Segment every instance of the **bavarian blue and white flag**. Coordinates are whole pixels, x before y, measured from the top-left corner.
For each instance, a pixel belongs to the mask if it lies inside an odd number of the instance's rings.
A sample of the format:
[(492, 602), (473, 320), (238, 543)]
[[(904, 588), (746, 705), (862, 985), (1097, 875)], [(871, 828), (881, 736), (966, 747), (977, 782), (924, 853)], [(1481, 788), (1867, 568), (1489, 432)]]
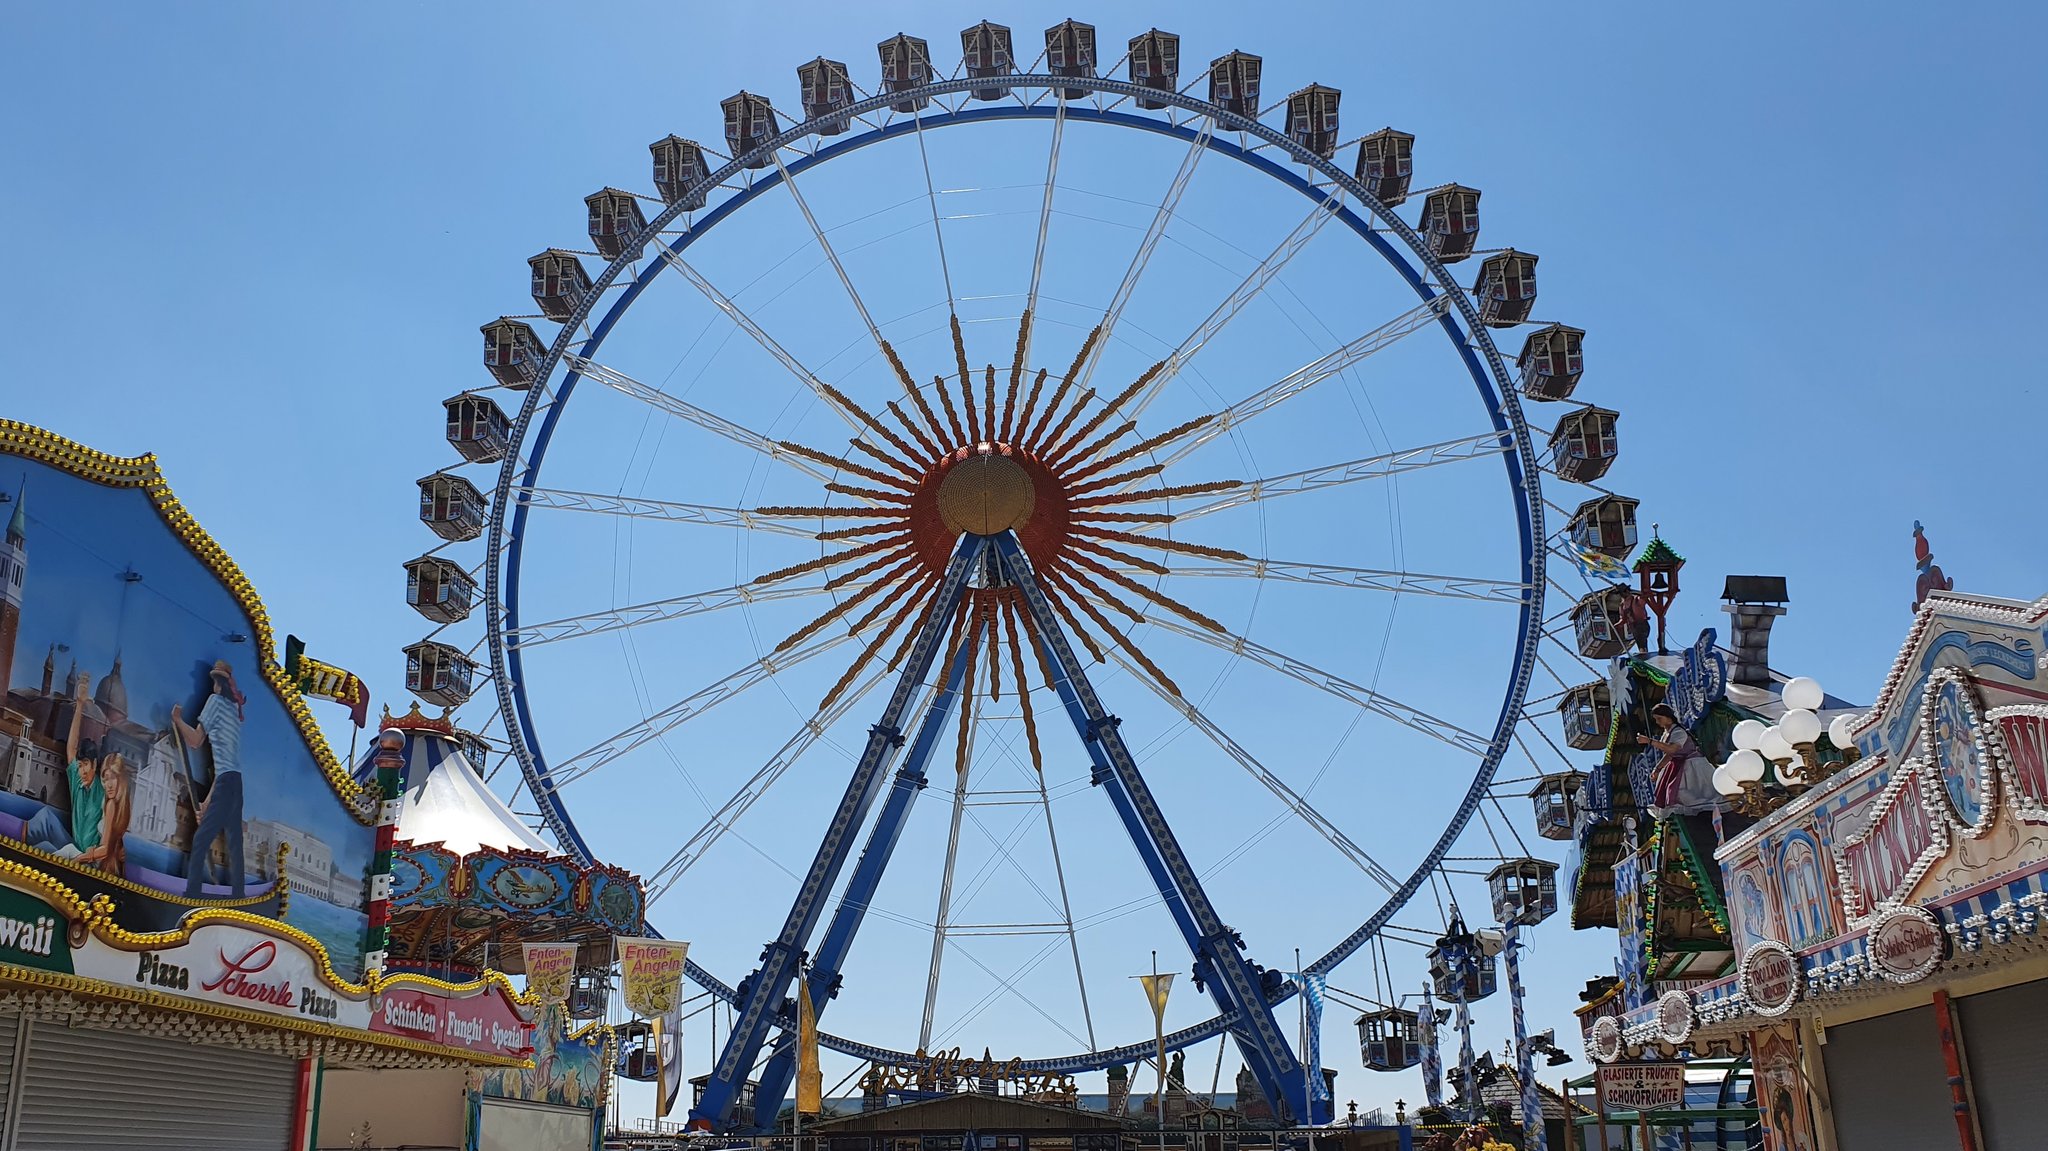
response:
[(1627, 580), (1632, 573), (1623, 561), (1601, 552), (1590, 549), (1577, 549), (1572, 556), (1576, 568), (1589, 580)]
[(1304, 998), (1306, 1014), (1306, 1027), (1304, 1060), (1308, 1068), (1312, 1101), (1319, 1101), (1329, 1099), (1328, 1087), (1322, 1074), (1320, 1058), (1320, 1023), (1323, 1010), (1326, 976), (1311, 972), (1289, 972), (1287, 979), (1300, 989)]
[(1427, 1103), (1432, 1108), (1441, 1109), (1443, 1105), (1443, 1070), (1441, 1053), (1439, 1048), (1436, 1014), (1429, 986), (1426, 981), (1417, 1018), (1421, 1048), (1420, 1064), (1424, 1078)]
[(1504, 955), (1512, 1009), (1512, 1027), (1517, 1055), (1516, 1074), (1521, 1086), (1520, 1108), (1524, 1151), (1547, 1151), (1547, 1138), (1543, 1120), (1543, 1100), (1533, 1068), (1533, 1051), (1528, 1042), (1524, 1006), (1524, 990), (1519, 968), (1519, 954), (1523, 946), (1519, 938), (1519, 924), (1512, 921), (1504, 925), (1505, 936)]

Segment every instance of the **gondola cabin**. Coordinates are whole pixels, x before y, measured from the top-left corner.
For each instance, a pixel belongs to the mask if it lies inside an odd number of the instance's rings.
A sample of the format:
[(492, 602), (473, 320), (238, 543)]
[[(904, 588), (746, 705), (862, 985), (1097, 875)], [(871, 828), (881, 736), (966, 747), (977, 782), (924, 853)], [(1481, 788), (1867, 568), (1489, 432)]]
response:
[(459, 565), (445, 558), (427, 554), (403, 564), (407, 575), (406, 596), (407, 604), (424, 617), (438, 623), (454, 623), (465, 619), (470, 613), (476, 584)]
[(623, 1078), (643, 1082), (653, 1082), (659, 1078), (659, 1061), (656, 1036), (651, 1022), (636, 1018), (619, 1025), (615, 1029), (619, 1046), (619, 1058), (617, 1073)]
[(445, 472), (438, 472), (418, 481), (420, 496), (420, 519), (443, 539), (458, 542), (470, 540), (480, 535), (484, 526), (486, 507), (484, 498), (475, 486), (462, 477)]
[(491, 760), (492, 750), (489, 742), (479, 735), (458, 728), (454, 733), (456, 744), (469, 764), (480, 774), (487, 772)]
[(1568, 524), (1568, 534), (1577, 550), (1597, 552), (1618, 559), (1625, 559), (1634, 549), (1638, 540), (1636, 514), (1640, 502), (1627, 496), (1607, 495), (1582, 503), (1575, 511)]
[(546, 347), (529, 324), (509, 318), (502, 317), (482, 326), (480, 330), (484, 338), (484, 363), (495, 380), (502, 386), (524, 391), (535, 382), (540, 365), (545, 356)]
[(1479, 232), (1479, 190), (1452, 183), (1427, 193), (1418, 229), (1433, 253), (1444, 263), (1460, 262), (1472, 254)]
[(1528, 319), (1537, 295), (1535, 269), (1539, 257), (1509, 249), (1488, 257), (1482, 264), (1473, 289), (1482, 321), (1488, 326), (1499, 327), (1510, 326)]
[(1575, 750), (1590, 751), (1604, 749), (1609, 741), (1612, 710), (1610, 685), (1604, 679), (1575, 686), (1565, 692), (1559, 704), (1565, 742)]
[(531, 274), (531, 293), (542, 314), (552, 321), (563, 322), (570, 320), (591, 290), (592, 282), (576, 254), (559, 249), (549, 249), (529, 259)]
[(588, 231), (594, 247), (607, 259), (616, 259), (623, 255), (647, 225), (636, 195), (619, 189), (607, 187), (585, 198), (588, 211)]
[(1407, 198), (1412, 177), (1414, 136), (1388, 127), (1367, 136), (1360, 142), (1355, 176), (1370, 194), (1389, 207), (1400, 205)]
[(430, 640), (423, 640), (402, 650), (406, 656), (406, 689), (425, 702), (449, 708), (459, 707), (470, 698), (477, 665), (455, 647)]
[(1606, 409), (1589, 407), (1569, 413), (1560, 420), (1551, 436), (1549, 446), (1551, 471), (1565, 480), (1575, 482), (1588, 482), (1599, 479), (1610, 469), (1618, 450), (1616, 427), (1619, 413)]
[[(1096, 34), (1093, 26), (1069, 19), (1045, 30), (1046, 60), (1049, 74), (1060, 77), (1092, 77), (1096, 75)], [(1069, 88), (1060, 90), (1061, 97), (1068, 100), (1082, 99), (1089, 93), (1086, 89)]]
[(797, 67), (801, 104), (805, 119), (813, 122), (814, 131), (821, 135), (836, 135), (844, 132), (849, 125), (850, 119), (843, 115), (835, 115), (855, 101), (845, 63), (821, 57)]
[(1288, 97), (1285, 126), (1286, 134), (1298, 144), (1326, 159), (1333, 157), (1338, 139), (1338, 112), (1341, 95), (1340, 90), (1312, 83)]
[[(1178, 88), (1179, 36), (1155, 28), (1129, 40), (1127, 56), (1131, 83), (1149, 90), (1170, 93)], [(1139, 96), (1135, 102), (1140, 109), (1154, 110), (1168, 107), (1164, 99)]]
[(1519, 387), (1524, 396), (1537, 400), (1563, 400), (1571, 395), (1583, 373), (1582, 330), (1559, 324), (1552, 324), (1532, 332), (1526, 339), (1518, 359), (1520, 376)]
[(735, 158), (744, 158), (743, 166), (752, 169), (766, 168), (772, 161), (772, 157), (765, 153), (749, 156), (773, 138), (777, 131), (776, 118), (768, 98), (742, 91), (720, 103), (724, 118), (724, 132), (730, 154)]
[(1436, 996), (1442, 1000), (1472, 1002), (1488, 997), (1497, 990), (1497, 971), (1494, 957), (1485, 954), (1478, 939), (1466, 929), (1459, 914), (1454, 910), (1445, 934), (1426, 953), (1431, 983)]
[(1531, 926), (1541, 923), (1557, 911), (1558, 901), (1556, 880), (1557, 864), (1535, 858), (1522, 858), (1505, 861), (1490, 872), (1487, 878), (1495, 923)]
[(1242, 51), (1233, 51), (1212, 61), (1209, 76), (1209, 102), (1229, 112), (1255, 121), (1260, 113), (1262, 58)]
[(510, 421), (500, 407), (487, 397), (473, 392), (467, 392), (444, 401), (447, 440), (467, 461), (474, 463), (492, 463), (503, 459), (509, 445)]
[(1628, 622), (1630, 589), (1619, 584), (1588, 592), (1570, 611), (1577, 649), (1587, 659), (1608, 659), (1621, 654), (1627, 649), (1629, 640)]
[(573, 974), (567, 1004), (570, 1016), (578, 1020), (591, 1020), (603, 1018), (606, 1012), (611, 984), (610, 966), (579, 966)]
[(702, 147), (694, 141), (671, 135), (650, 145), (653, 182), (665, 203), (681, 204), (686, 212), (701, 209), (705, 203), (705, 194), (702, 183), (709, 172)]
[(1418, 1013), (1398, 1008), (1385, 1008), (1361, 1014), (1356, 1021), (1359, 1031), (1361, 1057), (1366, 1068), (1375, 1071), (1401, 1071), (1420, 1063), (1422, 1053)]
[[(961, 36), (964, 68), (968, 77), (976, 79), (1008, 76), (1015, 73), (1012, 33), (1008, 27), (985, 21), (962, 31)], [(970, 89), (972, 99), (987, 101), (1002, 99), (1010, 94), (1009, 86), (989, 86)]]
[[(924, 39), (902, 34), (878, 44), (883, 90), (890, 93), (905, 92), (923, 87), (931, 82), (932, 74), (928, 45)], [(914, 112), (928, 105), (928, 97), (920, 95), (892, 103), (892, 109), (901, 113)]]
[(1538, 834), (1546, 839), (1567, 841), (1573, 838), (1581, 788), (1587, 777), (1576, 770), (1543, 775), (1529, 794), (1534, 808), (1535, 824)]

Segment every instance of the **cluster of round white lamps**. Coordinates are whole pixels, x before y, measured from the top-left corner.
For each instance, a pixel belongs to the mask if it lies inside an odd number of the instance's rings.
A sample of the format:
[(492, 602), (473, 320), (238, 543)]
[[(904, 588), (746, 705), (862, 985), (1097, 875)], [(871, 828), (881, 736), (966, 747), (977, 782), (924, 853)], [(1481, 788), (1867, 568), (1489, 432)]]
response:
[[(1740, 796), (1743, 783), (1761, 783), (1774, 764), (1798, 760), (1797, 746), (1814, 744), (1823, 730), (1817, 713), (1826, 699), (1821, 684), (1809, 677), (1797, 677), (1785, 683), (1781, 697), (1787, 709), (1775, 726), (1753, 719), (1742, 720), (1732, 729), (1731, 738), (1736, 750), (1713, 772), (1713, 782), (1720, 795)], [(1838, 748), (1846, 749), (1854, 744), (1849, 731), (1859, 717), (1846, 713), (1833, 719), (1827, 728), (1830, 740)]]

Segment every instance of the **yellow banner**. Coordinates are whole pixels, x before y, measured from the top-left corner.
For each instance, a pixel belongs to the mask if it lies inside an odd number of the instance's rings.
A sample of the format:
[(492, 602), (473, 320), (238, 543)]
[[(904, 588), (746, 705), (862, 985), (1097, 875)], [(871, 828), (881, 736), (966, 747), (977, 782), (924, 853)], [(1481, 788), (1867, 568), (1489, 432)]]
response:
[(808, 991), (807, 981), (800, 976), (798, 980), (799, 1008), (797, 1091), (795, 1109), (797, 1113), (815, 1115), (821, 1112), (822, 1078), (818, 1037), (814, 1011)]
[(1163, 1026), (1163, 1019), (1173, 978), (1172, 972), (1166, 974), (1144, 975), (1138, 976), (1153, 1010), (1156, 1026)]
[(529, 994), (539, 997), (543, 1004), (559, 1004), (567, 999), (576, 963), (578, 945), (571, 943), (525, 943), (522, 948), (527, 981), (526, 989)]
[(618, 937), (616, 941), (620, 963), (623, 999), (628, 1010), (637, 1016), (652, 1018), (663, 1016), (674, 1010), (680, 1001), (688, 942), (655, 939)]
[(653, 1021), (658, 1066), (656, 1118), (663, 1118), (669, 1115), (681, 1091), (683, 1084), (683, 1038), (682, 1013), (679, 1008)]

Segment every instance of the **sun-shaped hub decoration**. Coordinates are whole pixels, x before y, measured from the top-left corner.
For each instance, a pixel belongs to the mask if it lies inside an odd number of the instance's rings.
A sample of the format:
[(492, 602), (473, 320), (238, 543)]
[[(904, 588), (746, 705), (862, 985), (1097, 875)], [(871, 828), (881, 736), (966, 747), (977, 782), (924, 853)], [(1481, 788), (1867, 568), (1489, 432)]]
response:
[[(819, 540), (851, 546), (759, 577), (756, 586), (827, 571), (827, 589), (852, 588), (852, 594), (778, 644), (781, 652), (860, 610), (849, 630), (862, 635), (878, 620), (887, 619), (820, 704), (828, 708), (899, 634), (888, 667), (900, 662), (921, 622), (960, 536), (1014, 533), (1063, 622), (1099, 662), (1106, 642), (1121, 649), (1170, 691), (1178, 687), (1106, 612), (1104, 605), (1134, 623), (1145, 618), (1136, 598), (1216, 632), (1225, 631), (1215, 620), (1144, 583), (1139, 577), (1167, 575), (1169, 567), (1142, 554), (1148, 550), (1238, 561), (1244, 554), (1155, 535), (1174, 521), (1172, 513), (1119, 509), (1240, 487), (1235, 479), (1176, 487), (1150, 486), (1163, 466), (1142, 461), (1157, 447), (1183, 439), (1213, 415), (1121, 447), (1138, 425), (1130, 413), (1168, 366), (1160, 361), (1106, 400), (1081, 380), (1101, 330), (1092, 330), (1057, 383), (1043, 368), (1027, 384), (1025, 362), (1031, 318), (1027, 312), (1020, 326), (1016, 356), (1003, 389), (993, 364), (977, 375), (968, 364), (958, 318), (951, 323), (957, 370), (921, 390), (889, 344), (881, 345), (907, 397), (888, 403), (885, 421), (826, 384), (824, 396), (861, 429), (851, 446), (871, 464), (787, 441), (782, 448), (877, 486), (835, 480), (824, 487), (862, 502), (851, 506), (761, 507), (761, 514), (869, 521), (818, 533)], [(990, 647), (990, 684), (998, 697), (1005, 645), (1016, 684), (1024, 680), (1024, 651), (1034, 649), (1035, 625), (1018, 604), (1016, 589), (993, 577), (972, 588), (957, 610), (980, 625), (955, 628), (956, 641)], [(1020, 693), (1027, 728), (1033, 727), (1027, 697)], [(1033, 759), (1038, 758), (1036, 733), (1030, 732)]]

